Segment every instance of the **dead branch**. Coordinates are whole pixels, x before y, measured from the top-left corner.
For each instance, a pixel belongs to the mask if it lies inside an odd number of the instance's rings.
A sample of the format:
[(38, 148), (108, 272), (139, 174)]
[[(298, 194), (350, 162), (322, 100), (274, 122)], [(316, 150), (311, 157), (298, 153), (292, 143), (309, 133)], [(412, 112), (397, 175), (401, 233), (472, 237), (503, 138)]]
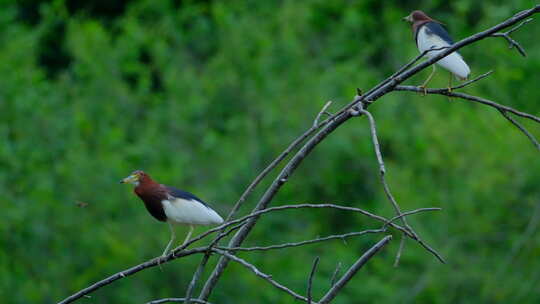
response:
[[(162, 299), (155, 300), (145, 303), (148, 304), (158, 304), (172, 302), (183, 302), (187, 299), (183, 298), (164, 298)], [(212, 303), (205, 301), (197, 299), (192, 299), (191, 301), (192, 303), (207, 304), (212, 304)]]
[(372, 230), (367, 230), (355, 232), (351, 232), (343, 234), (332, 235), (298, 242), (292, 242), (273, 245), (268, 246), (242, 247), (216, 247), (223, 250), (232, 251), (265, 251), (295, 247), (303, 246), (305, 245), (333, 240), (337, 239), (344, 240), (351, 237), (357, 236), (361, 236), (367, 234), (383, 233), (387, 230), (384, 229), (370, 229)]
[[(411, 211), (405, 212), (398, 216), (396, 216), (386, 222), (381, 228), (361, 231), (355, 232), (351, 232), (343, 234), (332, 235), (298, 242), (292, 242), (280, 244), (272, 245), (264, 247), (259, 246), (253, 247), (216, 247), (222, 250), (235, 251), (265, 251), (277, 249), (281, 249), (302, 246), (310, 244), (322, 242), (330, 240), (339, 239), (343, 240), (350, 237), (359, 236), (367, 234), (383, 233), (387, 231), (386, 227), (395, 221), (403, 217), (414, 214), (427, 211), (438, 211), (442, 208), (420, 208)], [(406, 234), (405, 229), (400, 227), (402, 232)]]
[[(438, 89), (426, 89), (426, 94), (436, 94), (443, 95), (451, 97), (457, 97), (463, 100), (486, 105), (494, 108), (498, 110), (503, 111), (509, 112), (518, 116), (532, 120), (540, 124), (540, 118), (534, 115), (527, 113), (519, 111), (511, 107), (499, 104), (490, 100), (483, 98), (463, 93), (457, 92), (448, 92), (448, 89), (444, 88), (440, 88)], [(395, 88), (395, 91), (403, 91), (420, 92), (424, 90), (416, 86), (410, 86), (400, 85)]]
[[(70, 303), (100, 288), (110, 284), (117, 280), (125, 278), (138, 272), (148, 268), (158, 266), (158, 259), (155, 258), (150, 260), (117, 273), (95, 283), (77, 292), (63, 300), (59, 302), (59, 304)], [(170, 256), (166, 257), (166, 261), (161, 261), (162, 264), (171, 260), (182, 257), (187, 256), (198, 253), (202, 253), (206, 252), (207, 248), (203, 247), (195, 248), (196, 249), (185, 250), (181, 252), (175, 257)]]
[(264, 279), (269, 282), (273, 286), (289, 294), (296, 299), (308, 302), (307, 301), (307, 298), (298, 294), (287, 287), (279, 283), (272, 278), (272, 276), (262, 272), (253, 265), (246, 261), (236, 256), (225, 251), (220, 250), (214, 248), (213, 251), (227, 257), (227, 258), (236, 262), (240, 264), (250, 270), (256, 275)]
[[(536, 148), (536, 149), (540, 151), (540, 145), (537, 139), (523, 126), (509, 115), (507, 114), (510, 113), (540, 123), (540, 118), (531, 114), (519, 111), (511, 107), (499, 104), (490, 100), (479, 97), (457, 92), (450, 92), (446, 89), (438, 88), (440, 89), (428, 89), (424, 91), (428, 94), (436, 94), (459, 98), (462, 100), (478, 103), (492, 107), (498, 110), (503, 116), (506, 119), (510, 122), (526, 135)], [(424, 92), (423, 89), (416, 86), (398, 86), (394, 89), (397, 91), (401, 91)]]
[(536, 149), (540, 151), (540, 145), (539, 143), (533, 135), (523, 126), (517, 121), (510, 116), (506, 111), (500, 110), (498, 111), (511, 123), (515, 126), (523, 133), (527, 136), (536, 148)]
[(372, 247), (361, 256), (347, 271), (340, 279), (336, 284), (332, 286), (328, 292), (323, 296), (319, 302), (319, 304), (326, 304), (333, 300), (338, 293), (352, 278), (356, 273), (359, 270), (380, 250), (392, 239), (392, 235), (388, 235)]
[(331, 287), (336, 283), (337, 279), (338, 276), (341, 270), (342, 264), (343, 263), (339, 262), (338, 263), (334, 272), (330, 280), (330, 287)]
[(533, 20), (533, 18), (529, 18), (522, 22), (520, 24), (505, 32), (500, 32), (492, 34), (493, 37), (502, 37), (506, 39), (508, 41), (509, 45), (509, 49), (516, 47), (517, 51), (524, 57), (526, 57), (527, 56), (525, 51), (523, 47), (515, 40), (509, 35), (527, 23)]
[(310, 274), (308, 278), (307, 289), (306, 293), (307, 295), (307, 304), (311, 304), (312, 302), (312, 292), (311, 294), (313, 278), (320, 259), (319, 257), (316, 257), (313, 263), (312, 268)]

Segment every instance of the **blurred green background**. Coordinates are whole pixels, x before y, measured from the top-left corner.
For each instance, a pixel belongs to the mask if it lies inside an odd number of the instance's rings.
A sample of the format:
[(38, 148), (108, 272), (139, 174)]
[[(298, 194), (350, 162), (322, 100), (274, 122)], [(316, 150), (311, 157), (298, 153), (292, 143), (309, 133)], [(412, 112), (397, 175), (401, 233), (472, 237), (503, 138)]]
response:
[[(530, 1), (352, 1), (341, 0), (277, 1), (110, 1), (37, 0), (31, 1), (2, 1), (0, 12), (0, 209), (0, 296), (2, 303), (53, 303), (104, 277), (159, 255), (169, 237), (168, 227), (150, 217), (130, 188), (117, 182), (135, 169), (143, 169), (161, 182), (192, 191), (225, 215), (251, 180), (295, 138), (304, 131), (327, 100), (334, 100), (333, 112), (351, 100), (357, 87), (368, 89), (418, 54), (408, 25), (399, 19), (418, 7), (444, 23), (457, 40), (487, 28), (532, 5)], [(407, 241), (399, 268), (391, 267), (399, 244), (399, 235), (350, 282), (334, 303), (540, 303), (540, 188), (540, 157), (526, 137), (493, 109), (443, 97), (395, 91), (369, 107), (376, 119), (391, 186), (403, 209), (439, 206), (443, 211), (408, 218), (424, 239), (444, 255), (449, 264), (443, 265), (415, 243)], [(366, 118), (349, 120), (308, 157), (272, 203), (334, 203), (360, 207), (388, 217), (394, 214), (381, 187)], [(473, 77), (493, 69), (493, 75), (463, 90), (540, 116), (538, 73), (540, 66), (540, 27), (537, 19), (513, 35), (529, 52), (524, 59), (501, 38), (486, 39), (460, 51), (471, 67)], [(314, 296), (318, 299), (330, 285), (329, 280), (338, 262), (348, 267), (383, 235), (370, 236), (280, 251), (238, 254), (299, 293), (305, 294), (307, 276), (316, 255), (322, 259), (314, 281)], [(244, 244), (264, 245), (379, 227), (379, 223), (354, 214), (330, 210), (296, 210), (264, 216)], [(78, 303), (141, 303), (162, 297), (182, 297), (201, 256), (191, 256), (157, 268), (149, 269), (101, 289)], [(230, 265), (209, 300), (215, 303), (297, 303), (236, 263)], [(449, 75), (440, 68), (431, 86), (445, 86)], [(239, 212), (248, 213), (261, 193), (259, 189)], [(427, 69), (406, 83), (418, 84), (430, 73)], [(538, 137), (540, 126), (521, 120)]]

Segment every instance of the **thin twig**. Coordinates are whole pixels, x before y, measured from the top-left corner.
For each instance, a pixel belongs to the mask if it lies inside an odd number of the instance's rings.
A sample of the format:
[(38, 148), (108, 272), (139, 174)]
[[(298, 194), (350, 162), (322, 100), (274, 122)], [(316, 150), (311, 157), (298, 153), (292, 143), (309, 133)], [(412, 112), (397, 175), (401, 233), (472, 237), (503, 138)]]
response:
[(320, 111), (315, 120), (316, 124), (315, 123), (307, 130), (303, 134), (297, 138), (276, 158), (260, 173), (246, 189), (239, 199), (235, 204), (229, 213), (226, 220), (230, 220), (236, 213), (247, 198), (253, 191), (256, 187), (267, 175), (270, 172), (284, 159), (306, 139), (310, 136), (314, 134), (314, 132), (328, 123), (331, 119), (327, 119), (321, 122), (320, 121), (323, 112), (324, 114), (328, 108), (332, 103), (332, 101), (328, 101), (323, 107)]
[(327, 113), (328, 106), (329, 108), (332, 103), (331, 99), (330, 101), (329, 101), (325, 104), (316, 117), (313, 123), (313, 126), (311, 127), (315, 128), (319, 126), (319, 122), (322, 115)]
[(308, 276), (307, 290), (306, 295), (307, 293), (307, 304), (311, 304), (312, 302), (312, 283), (314, 275), (320, 259), (319, 257), (316, 257), (313, 263), (311, 271), (309, 277)]
[(525, 51), (523, 47), (515, 40), (509, 35), (527, 23), (532, 21), (533, 19), (534, 18), (529, 18), (527, 19), (511, 29), (505, 32), (500, 32), (492, 34), (493, 37), (502, 37), (506, 39), (508, 41), (509, 45), (509, 49), (515, 47), (522, 56), (525, 57), (527, 56)]
[[(499, 104), (490, 100), (483, 98), (463, 93), (457, 92), (450, 92), (445, 88), (441, 88), (437, 89), (426, 89), (426, 94), (435, 94), (461, 98), (463, 100), (482, 104), (487, 105), (496, 109), (509, 112), (521, 117), (533, 120), (534, 121), (540, 123), (540, 118), (534, 115), (527, 113), (519, 111), (511, 107)], [(403, 91), (420, 92), (424, 92), (423, 89), (416, 86), (409, 86), (399, 85), (401, 86), (396, 86), (395, 91)]]
[(210, 252), (206, 252), (203, 257), (201, 261), (188, 286), (185, 297), (184, 304), (188, 304), (194, 301), (191, 299), (196, 283), (200, 277), (208, 261), (210, 256)]
[[(378, 139), (375, 120), (371, 114), (371, 113), (364, 109), (363, 104), (359, 103), (358, 111), (367, 117), (369, 122), (371, 132), (371, 136), (377, 160), (379, 167), (379, 171), (382, 184), (386, 195), (388, 199), (391, 203), (397, 215), (401, 216), (402, 213), (400, 209), (399, 205), (392, 194), (389, 186), (387, 182), (385, 177), (386, 171), (383, 158), (380, 149), (380, 145)], [(405, 217), (401, 217), (401, 220), (404, 226), (405, 227), (410, 230), (411, 233), (416, 236), (416, 234), (408, 224)]]
[(320, 113), (326, 112), (326, 109), (331, 105), (332, 101), (328, 101), (323, 107), (317, 116), (315, 120), (318, 124), (314, 124), (300, 136), (293, 141), (288, 147), (265, 168), (251, 183), (242, 194), (238, 201), (235, 204), (227, 216), (226, 221), (230, 220), (236, 213), (240, 208), (247, 198), (264, 178), (283, 160), (306, 139), (310, 136), (314, 134), (314, 132), (329, 122), (329, 118), (324, 121), (320, 122), (319, 121), (322, 114)]
[[(164, 298), (162, 299), (155, 300), (145, 303), (148, 304), (158, 304), (172, 302), (182, 302), (186, 300), (185, 298)], [(191, 302), (195, 303), (204, 304), (213, 304), (211, 303), (203, 300), (197, 299), (191, 299)]]
[(435, 256), (441, 263), (446, 264), (446, 262), (442, 255), (437, 252), (439, 251), (437, 251), (430, 246), (421, 239), (417, 237), (416, 241), (429, 252)]
[[(398, 216), (396, 216), (384, 223), (382, 227), (378, 229), (373, 229), (355, 232), (351, 232), (343, 234), (332, 235), (324, 237), (319, 237), (314, 239), (297, 242), (292, 242), (273, 245), (262, 247), (263, 246), (247, 247), (216, 247), (222, 250), (233, 251), (265, 251), (277, 249), (281, 249), (301, 246), (309, 244), (317, 243), (335, 239), (339, 239), (343, 240), (350, 237), (363, 235), (368, 234), (382, 233), (387, 231), (387, 226), (399, 219), (403, 217), (415, 214), (422, 212), (431, 211), (439, 211), (443, 209), (439, 208), (420, 208), (411, 211), (405, 212)], [(402, 230), (402, 232), (406, 232)], [(412, 238), (412, 234), (410, 237)]]
[(523, 126), (517, 121), (510, 116), (507, 112), (503, 110), (499, 110), (500, 113), (510, 122), (529, 138), (532, 143), (536, 148), (536, 149), (540, 151), (540, 145), (539, 143), (533, 135)]
[(404, 246), (406, 238), (403, 234), (401, 237), (399, 248), (395, 258), (394, 265), (392, 266), (396, 267), (398, 266), (400, 261), (401, 255), (403, 251)]
[[(158, 262), (161, 256), (119, 272), (110, 276), (91, 285), (75, 293), (63, 300), (58, 303), (61, 304), (65, 304), (70, 303), (100, 288), (104, 286), (108, 285), (117, 280), (125, 278), (147, 268), (158, 266)], [(174, 259), (187, 256), (194, 254), (207, 252), (207, 248), (203, 247), (191, 249), (189, 250), (185, 250), (179, 253), (174, 258), (170, 255), (164, 258), (161, 263), (167, 262)]]
[[(294, 204), (277, 206), (264, 209), (257, 211), (240, 218), (234, 220), (212, 229), (213, 230), (219, 230), (221, 226), (229, 226), (257, 217), (264, 214), (283, 210), (292, 209), (315, 208), (327, 208), (356, 212), (376, 220), (385, 223), (389, 223), (393, 227), (399, 230), (404, 230), (403, 227), (393, 224), (393, 221), (378, 215), (376, 215), (360, 208), (353, 207), (334, 204), (325, 203), (321, 204), (315, 204), (304, 203), (300, 204)], [(419, 208), (409, 212), (412, 214), (419, 212), (439, 210), (439, 208)]]
[(227, 220), (231, 219), (236, 213), (247, 198), (253, 191), (256, 187), (267, 175), (270, 172), (283, 160), (288, 156), (288, 154), (298, 147), (304, 140), (310, 136), (316, 131), (318, 127), (322, 126), (324, 122), (315, 127), (312, 127), (306, 131), (301, 136), (296, 139), (289, 145), (285, 151), (284, 151), (265, 168), (253, 181), (248, 187), (245, 191), (232, 209), (227, 218)]
[(491, 70), (487, 72), (476, 77), (461, 84), (453, 87), (450, 89), (453, 90), (460, 89), (467, 86), (484, 78), (492, 74), (494, 72)]
[(343, 263), (339, 262), (338, 263), (334, 272), (330, 280), (330, 287), (334, 286), (337, 280), (340, 271)]
[(347, 238), (355, 236), (359, 236), (367, 234), (382, 233), (386, 231), (385, 229), (370, 229), (372, 230), (367, 230), (355, 232), (351, 232), (343, 234), (332, 235), (298, 242), (293, 242), (274, 245), (267, 246), (263, 247), (262, 246), (248, 247), (234, 247), (230, 248), (226, 247), (216, 247), (223, 250), (232, 251), (247, 251), (245, 252), (254, 251), (265, 251), (277, 249), (281, 249), (302, 246), (315, 243), (324, 242), (330, 240), (339, 239), (343, 240)]
[[(405, 212), (404, 212), (399, 215), (397, 215), (390, 219), (388, 223), (389, 224), (403, 217), (421, 212), (430, 211), (438, 211), (442, 210), (442, 208), (436, 207), (430, 207), (426, 208), (421, 208)], [(385, 224), (382, 229), (385, 229), (387, 225), (388, 224)]]
[[(401, 218), (401, 219), (406, 230), (412, 234), (412, 238), (420, 244), (426, 249), (433, 254), (438, 258), (440, 262), (445, 263), (444, 258), (434, 249), (423, 241), (412, 229), (408, 224), (405, 218), (402, 214), (398, 204), (391, 192), (388, 184), (385, 177), (385, 170), (384, 163), (380, 149), (377, 136), (375, 121), (372, 115), (368, 111), (363, 108), (362, 103), (357, 110), (364, 115), (368, 117), (369, 122), (371, 131), (371, 135), (374, 147), (379, 165), (381, 182), (382, 182), (385, 193), (388, 199), (392, 204), (397, 214), (397, 218)], [(398, 254), (402, 254), (399, 251)]]
[(381, 240), (372, 247), (361, 256), (347, 271), (340, 279), (336, 284), (332, 286), (328, 292), (323, 296), (319, 302), (319, 304), (326, 304), (333, 300), (340, 290), (349, 282), (359, 269), (361, 269), (365, 264), (368, 261), (392, 239), (392, 235), (388, 235)]
[[(311, 208), (329, 208), (340, 209), (340, 210), (357, 212), (369, 217), (384, 222), (389, 221), (383, 217), (376, 215), (362, 209), (351, 207), (332, 204), (295, 204), (291, 205), (285, 205), (274, 207), (264, 209), (252, 212), (252, 213), (240, 218), (226, 222), (203, 233), (191, 239), (184, 244), (174, 249), (168, 256), (174, 256), (178, 253), (183, 251), (185, 248), (193, 243), (202, 239), (208, 235), (215, 232), (220, 231), (227, 227), (249, 220), (253, 218), (257, 218), (261, 215), (267, 213), (288, 209)], [(405, 229), (392, 223), (392, 227), (402, 231)]]
[(221, 255), (225, 256), (229, 259), (234, 261), (242, 265), (253, 272), (256, 275), (266, 280), (272, 285), (277, 288), (289, 294), (296, 299), (302, 300), (303, 301), (307, 301), (307, 298), (293, 291), (287, 287), (279, 283), (272, 278), (272, 276), (260, 271), (259, 269), (252, 264), (236, 256), (225, 251), (213, 248), (213, 251)]

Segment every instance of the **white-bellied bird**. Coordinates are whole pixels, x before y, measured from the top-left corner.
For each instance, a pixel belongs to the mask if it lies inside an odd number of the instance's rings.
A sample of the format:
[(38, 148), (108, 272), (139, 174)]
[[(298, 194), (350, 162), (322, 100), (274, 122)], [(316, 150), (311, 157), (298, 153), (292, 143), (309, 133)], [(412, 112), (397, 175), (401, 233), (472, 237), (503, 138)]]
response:
[(191, 193), (172, 187), (160, 184), (152, 180), (150, 176), (141, 170), (137, 170), (127, 177), (121, 180), (121, 183), (130, 183), (135, 185), (134, 191), (144, 203), (147, 210), (151, 215), (159, 221), (166, 221), (169, 225), (171, 233), (171, 238), (164, 251), (163, 256), (167, 255), (171, 246), (175, 239), (175, 233), (172, 224), (180, 224), (189, 225), (189, 231), (183, 243), (184, 244), (188, 241), (193, 231), (195, 225), (202, 225), (221, 224), (223, 220), (218, 213), (213, 210), (209, 205)]
[[(431, 58), (443, 51), (445, 47), (451, 46), (454, 42), (446, 30), (443, 28), (442, 23), (431, 18), (421, 11), (415, 10), (409, 15), (403, 18), (403, 20), (410, 22), (412, 25), (413, 34), (418, 48), (421, 53), (427, 50), (436, 49), (427, 53), (426, 57)], [(451, 72), (449, 83), (449, 90), (451, 86), (452, 74), (461, 80), (467, 79), (470, 73), (470, 68), (459, 53), (454, 52), (436, 62), (436, 64)], [(431, 79), (435, 72), (435, 65), (433, 65), (433, 70), (429, 76), (421, 86), (425, 90), (427, 84)]]

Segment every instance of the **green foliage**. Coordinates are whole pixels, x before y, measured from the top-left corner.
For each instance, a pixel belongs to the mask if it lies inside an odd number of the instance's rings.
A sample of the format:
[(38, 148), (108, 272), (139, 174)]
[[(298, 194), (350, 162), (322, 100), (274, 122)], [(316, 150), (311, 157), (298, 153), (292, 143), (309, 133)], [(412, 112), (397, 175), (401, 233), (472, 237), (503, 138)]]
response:
[[(519, 0), (489, 3), (463, 0), (386, 4), (381, 1), (149, 1), (84, 1), (57, 0), (6, 2), (0, 11), (0, 193), (3, 218), (0, 222), (0, 292), (4, 303), (51, 303), (104, 277), (158, 255), (166, 243), (169, 229), (151, 218), (134, 195), (117, 181), (136, 169), (145, 169), (161, 182), (188, 189), (210, 202), (225, 215), (255, 175), (312, 123), (312, 119), (327, 100), (334, 100), (332, 112), (351, 100), (357, 87), (368, 89), (417, 54), (409, 28), (399, 19), (418, 6), (445, 23), (456, 40), (484, 29), (531, 5), (529, 1)], [(537, 153), (525, 136), (492, 109), (442, 97), (396, 92), (382, 98), (371, 109), (377, 121), (390, 184), (403, 209), (432, 206), (442, 206), (443, 212), (413, 216), (409, 220), (419, 233), (448, 259), (443, 266), (414, 242), (407, 241), (400, 268), (392, 268), (398, 240), (369, 262), (334, 303), (539, 303), (540, 239), (538, 233), (540, 166)], [(302, 164), (272, 204), (298, 202), (337, 203), (360, 207), (385, 216), (393, 215), (379, 182), (366, 119), (353, 119), (333, 134)], [(536, 20), (514, 34), (530, 54), (524, 59), (501, 39), (487, 39), (461, 50), (476, 76), (493, 68), (494, 75), (464, 90), (539, 116), (540, 112), (537, 72), (540, 68), (540, 28)], [(302, 294), (314, 256), (322, 257), (314, 283), (314, 298), (321, 297), (338, 262), (345, 268), (382, 236), (370, 236), (275, 252), (240, 254)], [(359, 216), (331, 210), (301, 210), (264, 216), (245, 244), (260, 245), (378, 227), (378, 223)], [(162, 297), (182, 296), (200, 257), (194, 256), (140, 273), (102, 289), (82, 301), (100, 303), (139, 303)], [(292, 303), (296, 302), (238, 265), (231, 264), (210, 299), (217, 303)], [(447, 74), (440, 69), (431, 85), (446, 86)], [(262, 192), (259, 188), (241, 211), (247, 213)], [(426, 70), (408, 83), (417, 84), (428, 74)], [(538, 125), (524, 122), (539, 137)], [(89, 204), (78, 209), (77, 202)]]

